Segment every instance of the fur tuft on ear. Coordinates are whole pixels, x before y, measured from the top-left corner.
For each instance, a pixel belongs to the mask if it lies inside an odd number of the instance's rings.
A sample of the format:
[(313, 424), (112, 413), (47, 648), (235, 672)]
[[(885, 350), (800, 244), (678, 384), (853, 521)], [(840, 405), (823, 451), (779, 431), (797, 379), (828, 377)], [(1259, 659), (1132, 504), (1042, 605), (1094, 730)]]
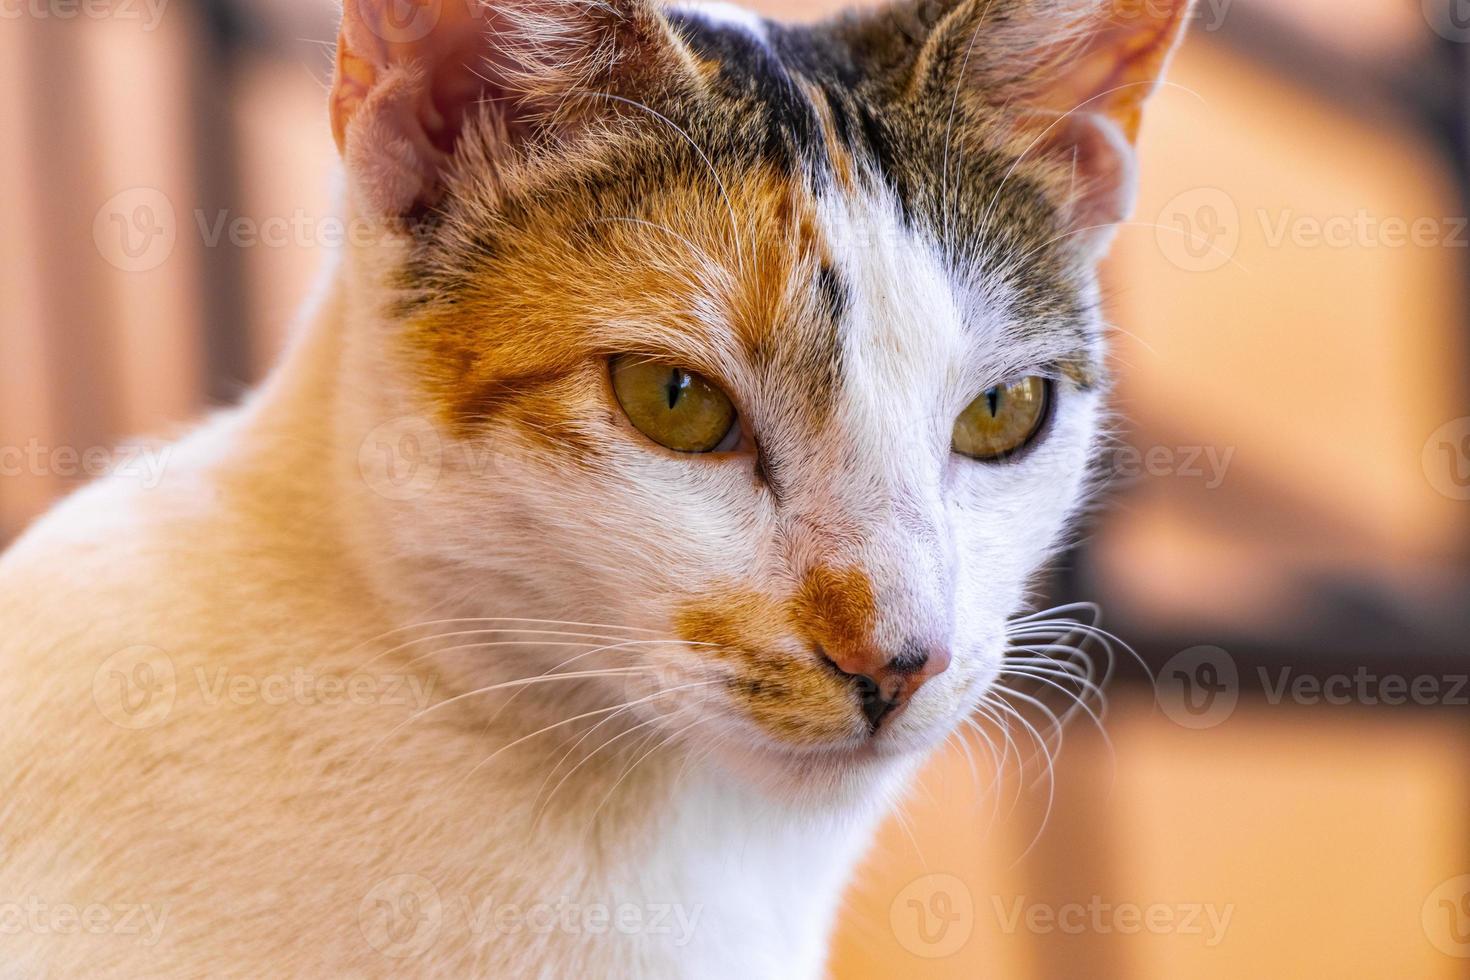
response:
[(1194, 0), (1005, 0), (992, 4), (980, 0), (980, 10), (958, 10), (955, 26), (962, 33), (979, 29), (979, 41), (987, 50), (971, 66), (988, 89), (1035, 112), (1063, 113), (1080, 110), (1108, 117), (1132, 143), (1137, 138), (1144, 104), (1162, 80), (1169, 58), (1182, 37)]
[(585, 117), (597, 111), (594, 100), (568, 98), (576, 91), (626, 93), (673, 78), (688, 57), (663, 18), (642, 0), (345, 0), (330, 105), (333, 134), (362, 207), (379, 216), (402, 216), (435, 202), (466, 124), (479, 112), (490, 117), (491, 130), (512, 149), (544, 136), (568, 136)]
[(967, 0), (941, 20), (926, 42), (925, 57), (934, 70), (1001, 114), (1009, 141), (1019, 157), (1052, 161), (1065, 185), (1064, 207), (1077, 242), (1089, 258), (1099, 258), (1112, 240), (1113, 226), (1130, 215), (1136, 195), (1136, 143), (1146, 101), (1160, 85), (1169, 60), (1183, 34), (1194, 0)]

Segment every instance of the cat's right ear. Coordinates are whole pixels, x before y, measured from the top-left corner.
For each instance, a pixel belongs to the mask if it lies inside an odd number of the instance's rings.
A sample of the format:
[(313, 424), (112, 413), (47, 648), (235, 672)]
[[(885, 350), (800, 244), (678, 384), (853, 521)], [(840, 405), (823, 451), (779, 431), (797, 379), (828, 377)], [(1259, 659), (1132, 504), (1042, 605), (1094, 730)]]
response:
[(377, 217), (404, 216), (438, 201), (450, 163), (468, 124), (482, 112), (500, 151), (510, 154), (534, 139), (566, 138), (597, 109), (598, 97), (637, 98), (642, 84), (675, 76), (688, 57), (664, 19), (642, 0), (344, 0), (330, 103), (332, 130), (359, 206)]
[[(931, 86), (923, 95), (945, 104), (955, 94), (990, 108), (993, 126), (985, 135), (1008, 145), (1019, 159), (1049, 165), (1054, 174), (1065, 177), (1066, 195), (1061, 212), (1073, 227), (1071, 243), (1093, 260), (1105, 252), (1116, 225), (1127, 218), (1134, 204), (1137, 175), (1136, 144), (1145, 103), (1161, 84), (1166, 67), (1185, 30), (1194, 0), (962, 0), (957, 4), (936, 0), (939, 13), (923, 24), (925, 32), (919, 64)], [(919, 0), (918, 11), (928, 11), (927, 0)]]

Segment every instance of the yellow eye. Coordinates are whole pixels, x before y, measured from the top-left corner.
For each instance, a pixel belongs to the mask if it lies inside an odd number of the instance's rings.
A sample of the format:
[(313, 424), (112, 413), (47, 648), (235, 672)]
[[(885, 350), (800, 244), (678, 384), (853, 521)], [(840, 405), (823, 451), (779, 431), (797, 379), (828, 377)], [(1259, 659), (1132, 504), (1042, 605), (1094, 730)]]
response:
[(611, 375), (614, 392), (626, 415), (636, 428), (662, 446), (683, 453), (709, 453), (721, 448), (735, 432), (736, 411), (729, 397), (707, 379), (686, 370), (637, 355), (620, 355), (612, 360)]
[(1051, 385), (1044, 378), (1028, 377), (1019, 381), (987, 390), (962, 412), (954, 427), (953, 440), (954, 451), (980, 461), (994, 461), (1002, 459), (1020, 450), (1034, 438), (1046, 420)]

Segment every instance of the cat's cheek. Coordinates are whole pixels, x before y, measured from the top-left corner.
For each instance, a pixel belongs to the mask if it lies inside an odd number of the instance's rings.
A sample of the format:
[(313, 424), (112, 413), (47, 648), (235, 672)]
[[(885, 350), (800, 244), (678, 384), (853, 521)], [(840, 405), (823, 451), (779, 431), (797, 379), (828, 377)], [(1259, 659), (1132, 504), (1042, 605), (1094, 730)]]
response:
[(1061, 395), (1040, 441), (1014, 459), (986, 464), (960, 458), (952, 459), (948, 487), (949, 503), (970, 529), (980, 531), (997, 547), (1019, 558), (1031, 552), (1044, 556), (1081, 499), (1097, 437), (1102, 405), (1098, 393), (1072, 390)]
[(962, 459), (947, 491), (948, 524), (954, 537), (957, 648), (965, 646), (968, 634), (986, 635), (1020, 610), (1029, 583), (1065, 541), (1065, 531), (1082, 500), (1100, 412), (1100, 398), (1094, 393), (1070, 392), (1060, 402), (1045, 440), (1021, 459), (990, 465)]

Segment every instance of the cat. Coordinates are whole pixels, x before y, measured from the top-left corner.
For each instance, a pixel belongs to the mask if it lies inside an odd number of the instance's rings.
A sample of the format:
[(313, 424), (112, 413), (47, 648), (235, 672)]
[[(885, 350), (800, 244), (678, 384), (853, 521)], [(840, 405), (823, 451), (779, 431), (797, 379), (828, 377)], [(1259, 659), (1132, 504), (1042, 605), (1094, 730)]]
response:
[(1007, 627), (1083, 501), (1108, 385), (1096, 266), (1133, 203), (1139, 116), (1185, 26), (1188, 0), (920, 0), (790, 27), (726, 6), (659, 8), (640, 0), (347, 0), (329, 104), (353, 235), (266, 383), (174, 444), (157, 487), (110, 477), (61, 502), (0, 557), (0, 854), (0, 962), (21, 975), (820, 977), (842, 891), (880, 822), (919, 765), (973, 711), (1002, 668)]

